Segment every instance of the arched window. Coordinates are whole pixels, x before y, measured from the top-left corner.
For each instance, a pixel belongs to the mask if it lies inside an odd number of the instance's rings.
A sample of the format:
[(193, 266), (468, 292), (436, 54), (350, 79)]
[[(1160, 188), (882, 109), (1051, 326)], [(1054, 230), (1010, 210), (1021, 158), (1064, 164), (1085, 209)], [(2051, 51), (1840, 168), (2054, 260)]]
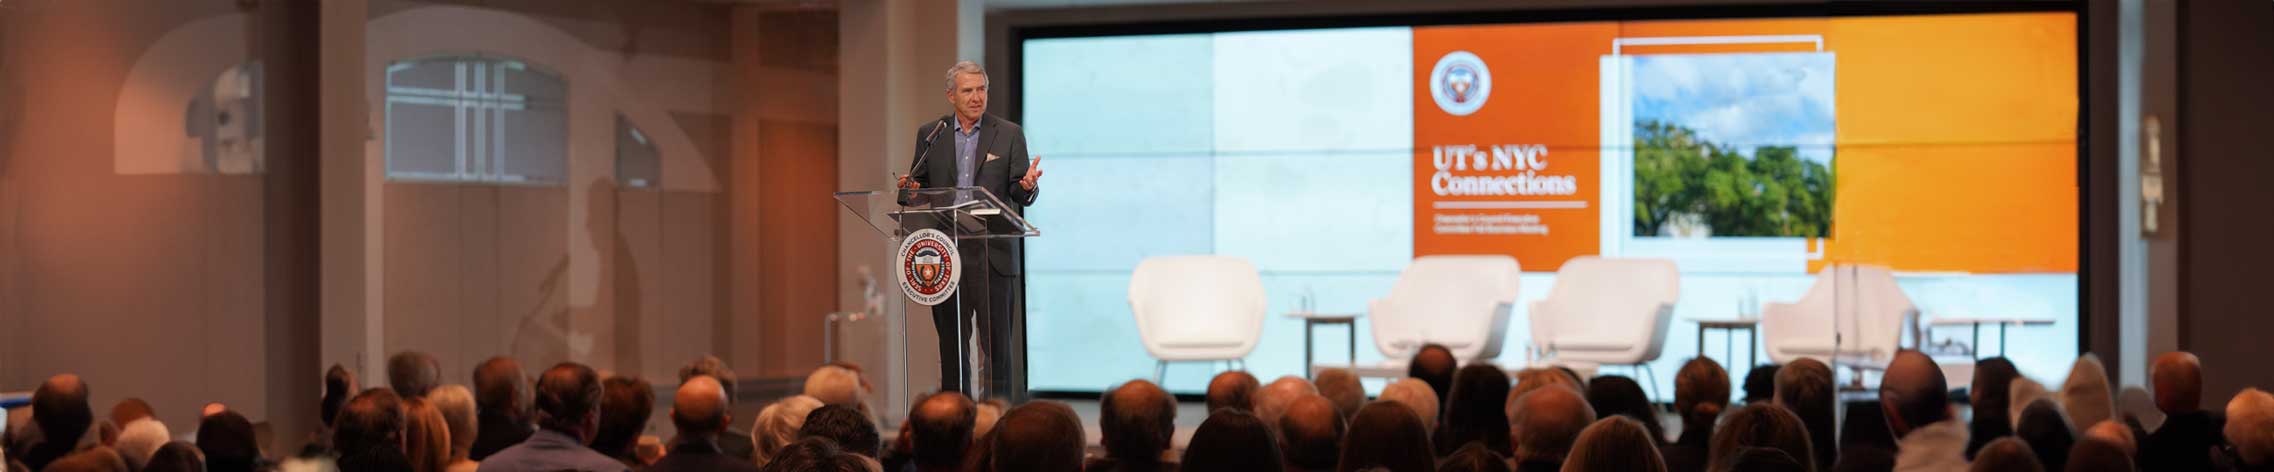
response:
[(566, 82), (558, 75), (513, 59), (485, 56), (442, 56), (401, 61), (390, 64), (386, 70), (384, 149), (387, 178), (395, 180), (560, 185), (567, 179), (567, 145)]

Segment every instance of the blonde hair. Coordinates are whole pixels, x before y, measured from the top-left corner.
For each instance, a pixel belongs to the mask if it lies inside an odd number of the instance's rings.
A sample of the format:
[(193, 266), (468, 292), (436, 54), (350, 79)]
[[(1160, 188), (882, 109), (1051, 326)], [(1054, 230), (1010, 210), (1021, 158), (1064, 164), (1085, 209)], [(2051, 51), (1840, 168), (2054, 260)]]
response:
[(797, 439), (797, 431), (801, 429), (808, 414), (825, 405), (822, 401), (806, 394), (785, 398), (768, 406), (759, 413), (752, 427), (753, 452), (755, 464), (763, 468), (783, 448)]
[(1434, 391), (1427, 382), (1417, 378), (1405, 378), (1385, 387), (1378, 399), (1401, 404), (1412, 410), (1421, 420), (1425, 431), (1435, 431), (1439, 401)]
[(854, 408), (865, 414), (870, 411), (866, 404), (866, 393), (861, 384), (859, 374), (849, 369), (832, 365), (819, 367), (808, 376), (804, 385), (804, 395), (820, 401), (828, 405), (839, 405)]
[(438, 387), (430, 392), (426, 399), (443, 418), (450, 434), (450, 458), (454, 461), (468, 459), (471, 447), (478, 434), (476, 407), (471, 391), (463, 385), (449, 384)]
[(447, 423), (440, 412), (430, 403), (421, 398), (413, 398), (405, 402), (405, 434), (404, 439), (406, 456), (416, 472), (443, 472), (451, 462), (451, 438)]
[(2097, 356), (2087, 353), (2076, 360), (2058, 396), (2067, 414), (2076, 425), (2091, 425), (2114, 418), (2114, 395), (2105, 369)]

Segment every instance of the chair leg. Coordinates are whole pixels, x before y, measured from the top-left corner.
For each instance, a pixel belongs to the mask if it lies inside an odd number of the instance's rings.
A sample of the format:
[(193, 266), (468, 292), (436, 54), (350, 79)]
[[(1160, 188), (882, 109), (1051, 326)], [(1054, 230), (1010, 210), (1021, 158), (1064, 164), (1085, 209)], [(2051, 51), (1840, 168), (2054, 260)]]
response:
[(1647, 363), (1637, 365), (1644, 373), (1643, 377), (1652, 397), (1665, 398), (1659, 395), (1662, 393), (1656, 383), (1656, 379), (1654, 369)]
[(1163, 383), (1165, 378), (1165, 372), (1168, 362), (1164, 360), (1157, 360), (1156, 371), (1153, 380), (1156, 385)]

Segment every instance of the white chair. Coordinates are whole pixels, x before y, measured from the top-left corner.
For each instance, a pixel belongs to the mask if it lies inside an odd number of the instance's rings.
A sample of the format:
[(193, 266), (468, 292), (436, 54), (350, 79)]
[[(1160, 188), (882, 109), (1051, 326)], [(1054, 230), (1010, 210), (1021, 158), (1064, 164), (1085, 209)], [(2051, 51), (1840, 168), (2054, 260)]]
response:
[(1544, 356), (1538, 364), (1624, 365), (1649, 374), (1637, 379), (1656, 392), (1655, 374), (1647, 364), (1660, 358), (1679, 293), (1679, 269), (1670, 259), (1606, 258), (1587, 256), (1570, 259), (1559, 269), (1549, 296), (1531, 304), (1529, 313), (1534, 349)]
[(1890, 269), (1879, 266), (1833, 265), (1820, 270), (1816, 281), (1801, 299), (1792, 303), (1767, 303), (1763, 308), (1761, 325), (1764, 347), (1772, 361), (1782, 364), (1805, 358), (1817, 359), (1835, 367), (1846, 366), (1856, 370), (1882, 370), (1900, 348), (1906, 321), (1917, 318), (1918, 311), (1896, 282)]
[(1142, 343), (1157, 362), (1154, 380), (1160, 383), (1169, 362), (1222, 361), (1241, 364), (1258, 342), (1267, 308), (1264, 290), (1257, 269), (1244, 258), (1221, 256), (1165, 256), (1148, 258), (1140, 262), (1132, 275), (1129, 288), (1129, 300)]
[(1521, 268), (1516, 258), (1499, 255), (1438, 255), (1418, 257), (1402, 272), (1387, 297), (1369, 302), (1367, 318), (1375, 345), (1386, 361), (1370, 368), (1354, 366), (1357, 374), (1368, 377), (1402, 377), (1406, 362), (1423, 345), (1433, 343), (1446, 346), (1463, 363), (1494, 359), (1499, 355), (1518, 292)]

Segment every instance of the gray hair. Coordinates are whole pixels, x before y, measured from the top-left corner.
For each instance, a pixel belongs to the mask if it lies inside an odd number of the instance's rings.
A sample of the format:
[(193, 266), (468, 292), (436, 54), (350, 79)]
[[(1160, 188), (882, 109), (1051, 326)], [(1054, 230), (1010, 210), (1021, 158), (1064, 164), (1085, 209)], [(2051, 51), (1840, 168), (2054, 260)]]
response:
[(983, 80), (983, 85), (991, 82), (988, 78), (985, 69), (973, 61), (958, 61), (948, 69), (945, 75), (946, 90), (952, 92), (956, 90), (956, 79), (960, 76), (966, 74), (979, 74)]

